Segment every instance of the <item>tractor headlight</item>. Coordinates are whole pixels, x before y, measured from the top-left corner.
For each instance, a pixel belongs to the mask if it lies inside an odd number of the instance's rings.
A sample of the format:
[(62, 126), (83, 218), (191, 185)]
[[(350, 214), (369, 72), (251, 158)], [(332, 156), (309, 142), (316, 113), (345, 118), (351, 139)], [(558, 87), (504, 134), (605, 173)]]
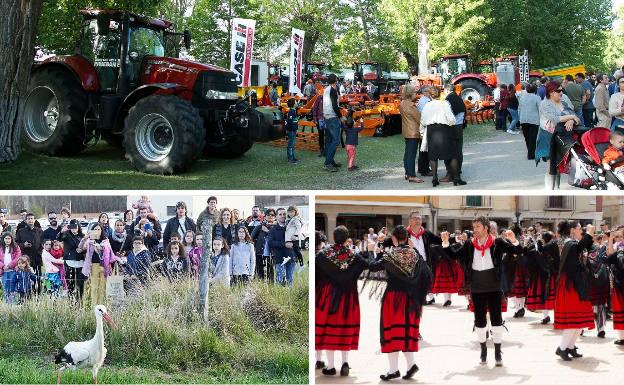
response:
[(237, 99), (238, 97), (237, 93), (235, 92), (229, 92), (213, 90), (208, 90), (206, 93), (205, 98), (208, 99), (215, 99), (228, 100)]

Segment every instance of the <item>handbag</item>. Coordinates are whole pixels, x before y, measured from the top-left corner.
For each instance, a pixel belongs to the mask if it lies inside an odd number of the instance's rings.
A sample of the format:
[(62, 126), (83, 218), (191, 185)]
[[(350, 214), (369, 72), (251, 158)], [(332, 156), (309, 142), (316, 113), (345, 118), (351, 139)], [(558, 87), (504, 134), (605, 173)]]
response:
[(123, 275), (119, 274), (119, 269), (116, 264), (111, 274), (106, 280), (106, 296), (107, 300), (121, 300), (125, 298), (125, 294), (123, 280)]

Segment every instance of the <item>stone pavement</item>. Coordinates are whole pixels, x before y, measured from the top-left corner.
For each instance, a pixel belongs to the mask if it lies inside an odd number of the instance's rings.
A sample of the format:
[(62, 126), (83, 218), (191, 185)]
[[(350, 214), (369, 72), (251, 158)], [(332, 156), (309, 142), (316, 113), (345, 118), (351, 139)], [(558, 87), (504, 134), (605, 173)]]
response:
[[(505, 189), (516, 190), (523, 189), (544, 190), (544, 177), (549, 166), (541, 161), (536, 168), (535, 161), (526, 159), (526, 146), (522, 134), (513, 135), (502, 131), (496, 131), (484, 140), (470, 143), (464, 145), (464, 157), (462, 177), (469, 184), (455, 187), (452, 183), (443, 183), (434, 189), (476, 190), (487, 189)], [(402, 165), (396, 167), (385, 168), (379, 170), (381, 177), (363, 186), (363, 189), (432, 189), (431, 177), (422, 178), (426, 181), (420, 184), (408, 183), (404, 180), (404, 172)], [(442, 161), (439, 161), (439, 177), (443, 177), (446, 172)], [(561, 180), (561, 189), (577, 189), (568, 185), (566, 180)]]
[[(453, 294), (451, 307), (443, 308), (441, 296), (436, 298), (436, 304), (425, 307), (420, 329), (424, 339), (420, 344), (420, 350), (415, 355), (419, 371), (412, 380), (405, 381), (399, 378), (389, 383), (436, 384), (473, 384), (478, 383), (501, 384), (610, 384), (621, 383), (624, 376), (624, 349), (613, 344), (616, 334), (613, 330), (611, 320), (607, 325), (607, 338), (597, 339), (595, 330), (585, 331), (585, 336), (580, 338), (577, 345), (584, 357), (566, 363), (554, 354), (562, 333), (554, 330), (552, 324), (541, 325), (541, 313), (527, 312), (524, 318), (514, 320), (512, 306), (504, 316), (509, 332), (505, 333), (503, 343), (503, 367), (494, 367), (493, 341), (488, 341), (488, 366), (479, 365), (480, 346), (475, 340), (476, 334), (472, 332), (473, 314), (466, 310), (466, 299)], [(379, 318), (380, 304), (375, 300), (370, 300), (367, 295), (361, 293), (361, 329), (359, 350), (350, 353), (349, 361), (351, 368), (350, 377), (323, 376), (320, 370), (315, 371), (316, 384), (376, 384), (387, 383), (379, 380), (379, 375), (387, 371), (387, 357), (380, 352), (379, 337)], [(399, 360), (399, 366), (402, 376), (407, 368), (402, 355)], [(335, 362), (338, 372), (341, 364), (339, 352)]]

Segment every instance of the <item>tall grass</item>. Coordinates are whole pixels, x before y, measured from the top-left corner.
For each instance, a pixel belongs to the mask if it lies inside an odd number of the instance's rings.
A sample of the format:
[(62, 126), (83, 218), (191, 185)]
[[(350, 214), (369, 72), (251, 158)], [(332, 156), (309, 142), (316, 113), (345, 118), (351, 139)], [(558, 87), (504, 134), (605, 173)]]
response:
[[(254, 281), (249, 287), (229, 289), (218, 286), (210, 287), (207, 322), (203, 322), (197, 310), (198, 283), (190, 279), (171, 284), (165, 279), (156, 280), (146, 290), (117, 304), (108, 304), (109, 311), (117, 326), (115, 330), (105, 326), (106, 344), (108, 352), (104, 370), (131, 373), (122, 378), (110, 377), (111, 381), (120, 382), (125, 378), (130, 382), (176, 382), (176, 378), (191, 383), (195, 372), (205, 382), (308, 383), (308, 281), (307, 274), (298, 274), (292, 289)], [(95, 318), (92, 310), (73, 305), (66, 299), (53, 300), (42, 296), (39, 300), (20, 306), (1, 305), (0, 313), (0, 358), (23, 359), (26, 368), (34, 358), (36, 366), (53, 360), (53, 355), (69, 341), (80, 341), (92, 338), (95, 328)], [(28, 382), (39, 382), (37, 375), (33, 374)], [(2, 378), (3, 362), (0, 360), (0, 378)], [(140, 375), (135, 373), (139, 368), (147, 371)]]

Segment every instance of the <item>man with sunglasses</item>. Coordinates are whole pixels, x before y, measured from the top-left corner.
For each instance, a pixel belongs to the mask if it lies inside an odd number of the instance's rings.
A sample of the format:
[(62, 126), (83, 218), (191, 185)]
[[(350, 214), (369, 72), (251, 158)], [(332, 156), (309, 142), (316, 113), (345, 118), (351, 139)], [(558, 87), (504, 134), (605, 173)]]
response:
[(47, 229), (43, 233), (43, 240), (56, 240), (62, 228), (58, 224), (57, 217), (57, 213), (53, 211), (48, 213), (48, 219), (49, 225)]
[(274, 282), (274, 264), (270, 249), (267, 244), (267, 237), (276, 220), (276, 211), (270, 208), (265, 211), (264, 220), (254, 227), (251, 233), (251, 236), (254, 241), (256, 256), (256, 273), (259, 279), (265, 279), (270, 282)]

